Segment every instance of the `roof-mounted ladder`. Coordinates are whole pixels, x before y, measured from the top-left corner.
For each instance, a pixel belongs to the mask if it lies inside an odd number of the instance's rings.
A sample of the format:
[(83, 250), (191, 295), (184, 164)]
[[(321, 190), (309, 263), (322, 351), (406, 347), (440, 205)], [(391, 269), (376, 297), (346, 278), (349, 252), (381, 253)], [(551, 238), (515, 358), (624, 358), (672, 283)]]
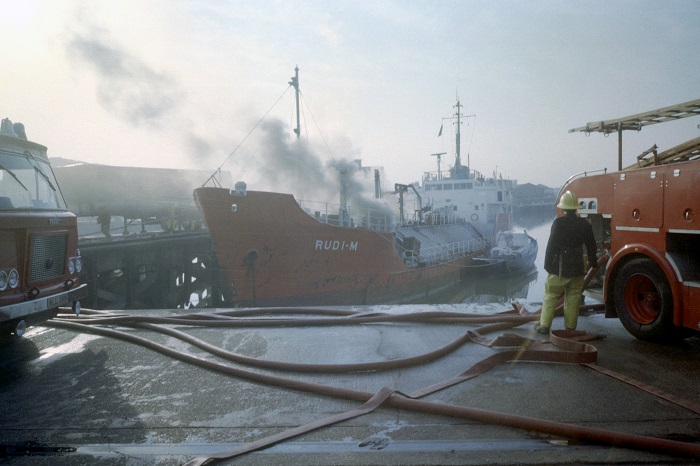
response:
[[(587, 134), (594, 132), (600, 132), (605, 134), (609, 134), (614, 132), (618, 132), (618, 170), (622, 170), (622, 130), (634, 130), (639, 131), (643, 127), (653, 124), (676, 120), (687, 117), (700, 115), (700, 99), (692, 101), (639, 114), (611, 120), (587, 123), (586, 126), (570, 129), (569, 132), (583, 132)], [(682, 146), (679, 146), (663, 153), (665, 154), (675, 150)], [(650, 152), (656, 149), (650, 149)], [(638, 163), (642, 162), (638, 159)], [(652, 163), (643, 166), (654, 164)]]

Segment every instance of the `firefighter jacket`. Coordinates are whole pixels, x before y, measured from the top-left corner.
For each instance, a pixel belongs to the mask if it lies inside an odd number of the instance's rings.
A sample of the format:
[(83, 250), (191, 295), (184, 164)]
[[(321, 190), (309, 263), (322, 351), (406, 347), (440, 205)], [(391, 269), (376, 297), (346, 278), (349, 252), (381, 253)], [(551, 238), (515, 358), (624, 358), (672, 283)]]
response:
[(588, 221), (577, 216), (575, 211), (567, 211), (565, 215), (554, 220), (546, 250), (544, 267), (547, 272), (562, 277), (576, 277), (585, 275), (586, 271), (584, 260), (584, 245), (588, 262), (588, 267), (595, 266), (597, 259), (597, 247), (592, 228)]

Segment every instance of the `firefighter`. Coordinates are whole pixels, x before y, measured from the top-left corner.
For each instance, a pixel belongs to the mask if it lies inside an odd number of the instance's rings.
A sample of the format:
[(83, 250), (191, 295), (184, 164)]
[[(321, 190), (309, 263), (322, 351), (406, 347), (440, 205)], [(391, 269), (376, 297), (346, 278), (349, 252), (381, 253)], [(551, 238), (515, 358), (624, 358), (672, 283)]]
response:
[(102, 233), (107, 238), (111, 237), (110, 231), (111, 221), (111, 216), (108, 214), (101, 214), (97, 217), (96, 222), (100, 225)]
[[(592, 227), (589, 222), (577, 215), (579, 205), (576, 197), (571, 191), (566, 191), (561, 197), (557, 208), (564, 210), (564, 215), (554, 220), (546, 250), (544, 267), (548, 274), (545, 284), (545, 294), (539, 323), (535, 325), (537, 332), (548, 335), (559, 299), (564, 295), (564, 319), (565, 327), (570, 330), (576, 329), (586, 270), (596, 264), (597, 258), (597, 249)], [(584, 267), (584, 246), (586, 253), (588, 267)]]

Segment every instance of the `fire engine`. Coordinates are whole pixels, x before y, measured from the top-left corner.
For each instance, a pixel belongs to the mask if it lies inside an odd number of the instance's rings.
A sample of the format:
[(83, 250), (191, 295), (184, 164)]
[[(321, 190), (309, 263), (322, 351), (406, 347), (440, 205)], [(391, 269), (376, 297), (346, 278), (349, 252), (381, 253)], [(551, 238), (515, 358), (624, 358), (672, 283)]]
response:
[(23, 125), (3, 118), (0, 130), (0, 333), (21, 336), (29, 326), (51, 318), (55, 315), (59, 306), (71, 306), (76, 313), (80, 310), (80, 301), (87, 293), (87, 285), (79, 283), (79, 276), (82, 266), (78, 245), (77, 220), (75, 215), (69, 212), (49, 162), (46, 147), (27, 140)]
[(592, 123), (570, 131), (618, 132), (620, 153), (618, 172), (586, 173), (573, 176), (563, 186), (560, 195), (568, 190), (578, 196), (580, 216), (591, 221), (599, 248), (609, 257), (602, 273), (602, 294), (606, 317), (618, 317), (628, 332), (639, 339), (651, 341), (670, 341), (696, 334), (700, 328), (700, 137), (663, 152), (655, 146), (638, 156), (636, 163), (623, 169), (621, 165), (621, 134), (624, 129), (639, 129), (646, 125), (700, 114), (700, 99), (687, 103), (616, 120)]

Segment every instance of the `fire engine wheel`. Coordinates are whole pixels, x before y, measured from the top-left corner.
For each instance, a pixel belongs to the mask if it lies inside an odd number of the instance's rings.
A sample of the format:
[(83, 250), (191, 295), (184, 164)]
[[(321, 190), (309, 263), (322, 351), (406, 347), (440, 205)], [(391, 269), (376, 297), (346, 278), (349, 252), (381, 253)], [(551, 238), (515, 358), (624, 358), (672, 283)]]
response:
[(635, 259), (624, 265), (620, 271), (616, 280), (614, 292), (615, 302), (619, 318), (628, 332), (640, 339), (650, 341), (668, 341), (676, 336), (677, 330), (673, 323), (673, 300), (670, 286), (662, 270), (651, 259)]

